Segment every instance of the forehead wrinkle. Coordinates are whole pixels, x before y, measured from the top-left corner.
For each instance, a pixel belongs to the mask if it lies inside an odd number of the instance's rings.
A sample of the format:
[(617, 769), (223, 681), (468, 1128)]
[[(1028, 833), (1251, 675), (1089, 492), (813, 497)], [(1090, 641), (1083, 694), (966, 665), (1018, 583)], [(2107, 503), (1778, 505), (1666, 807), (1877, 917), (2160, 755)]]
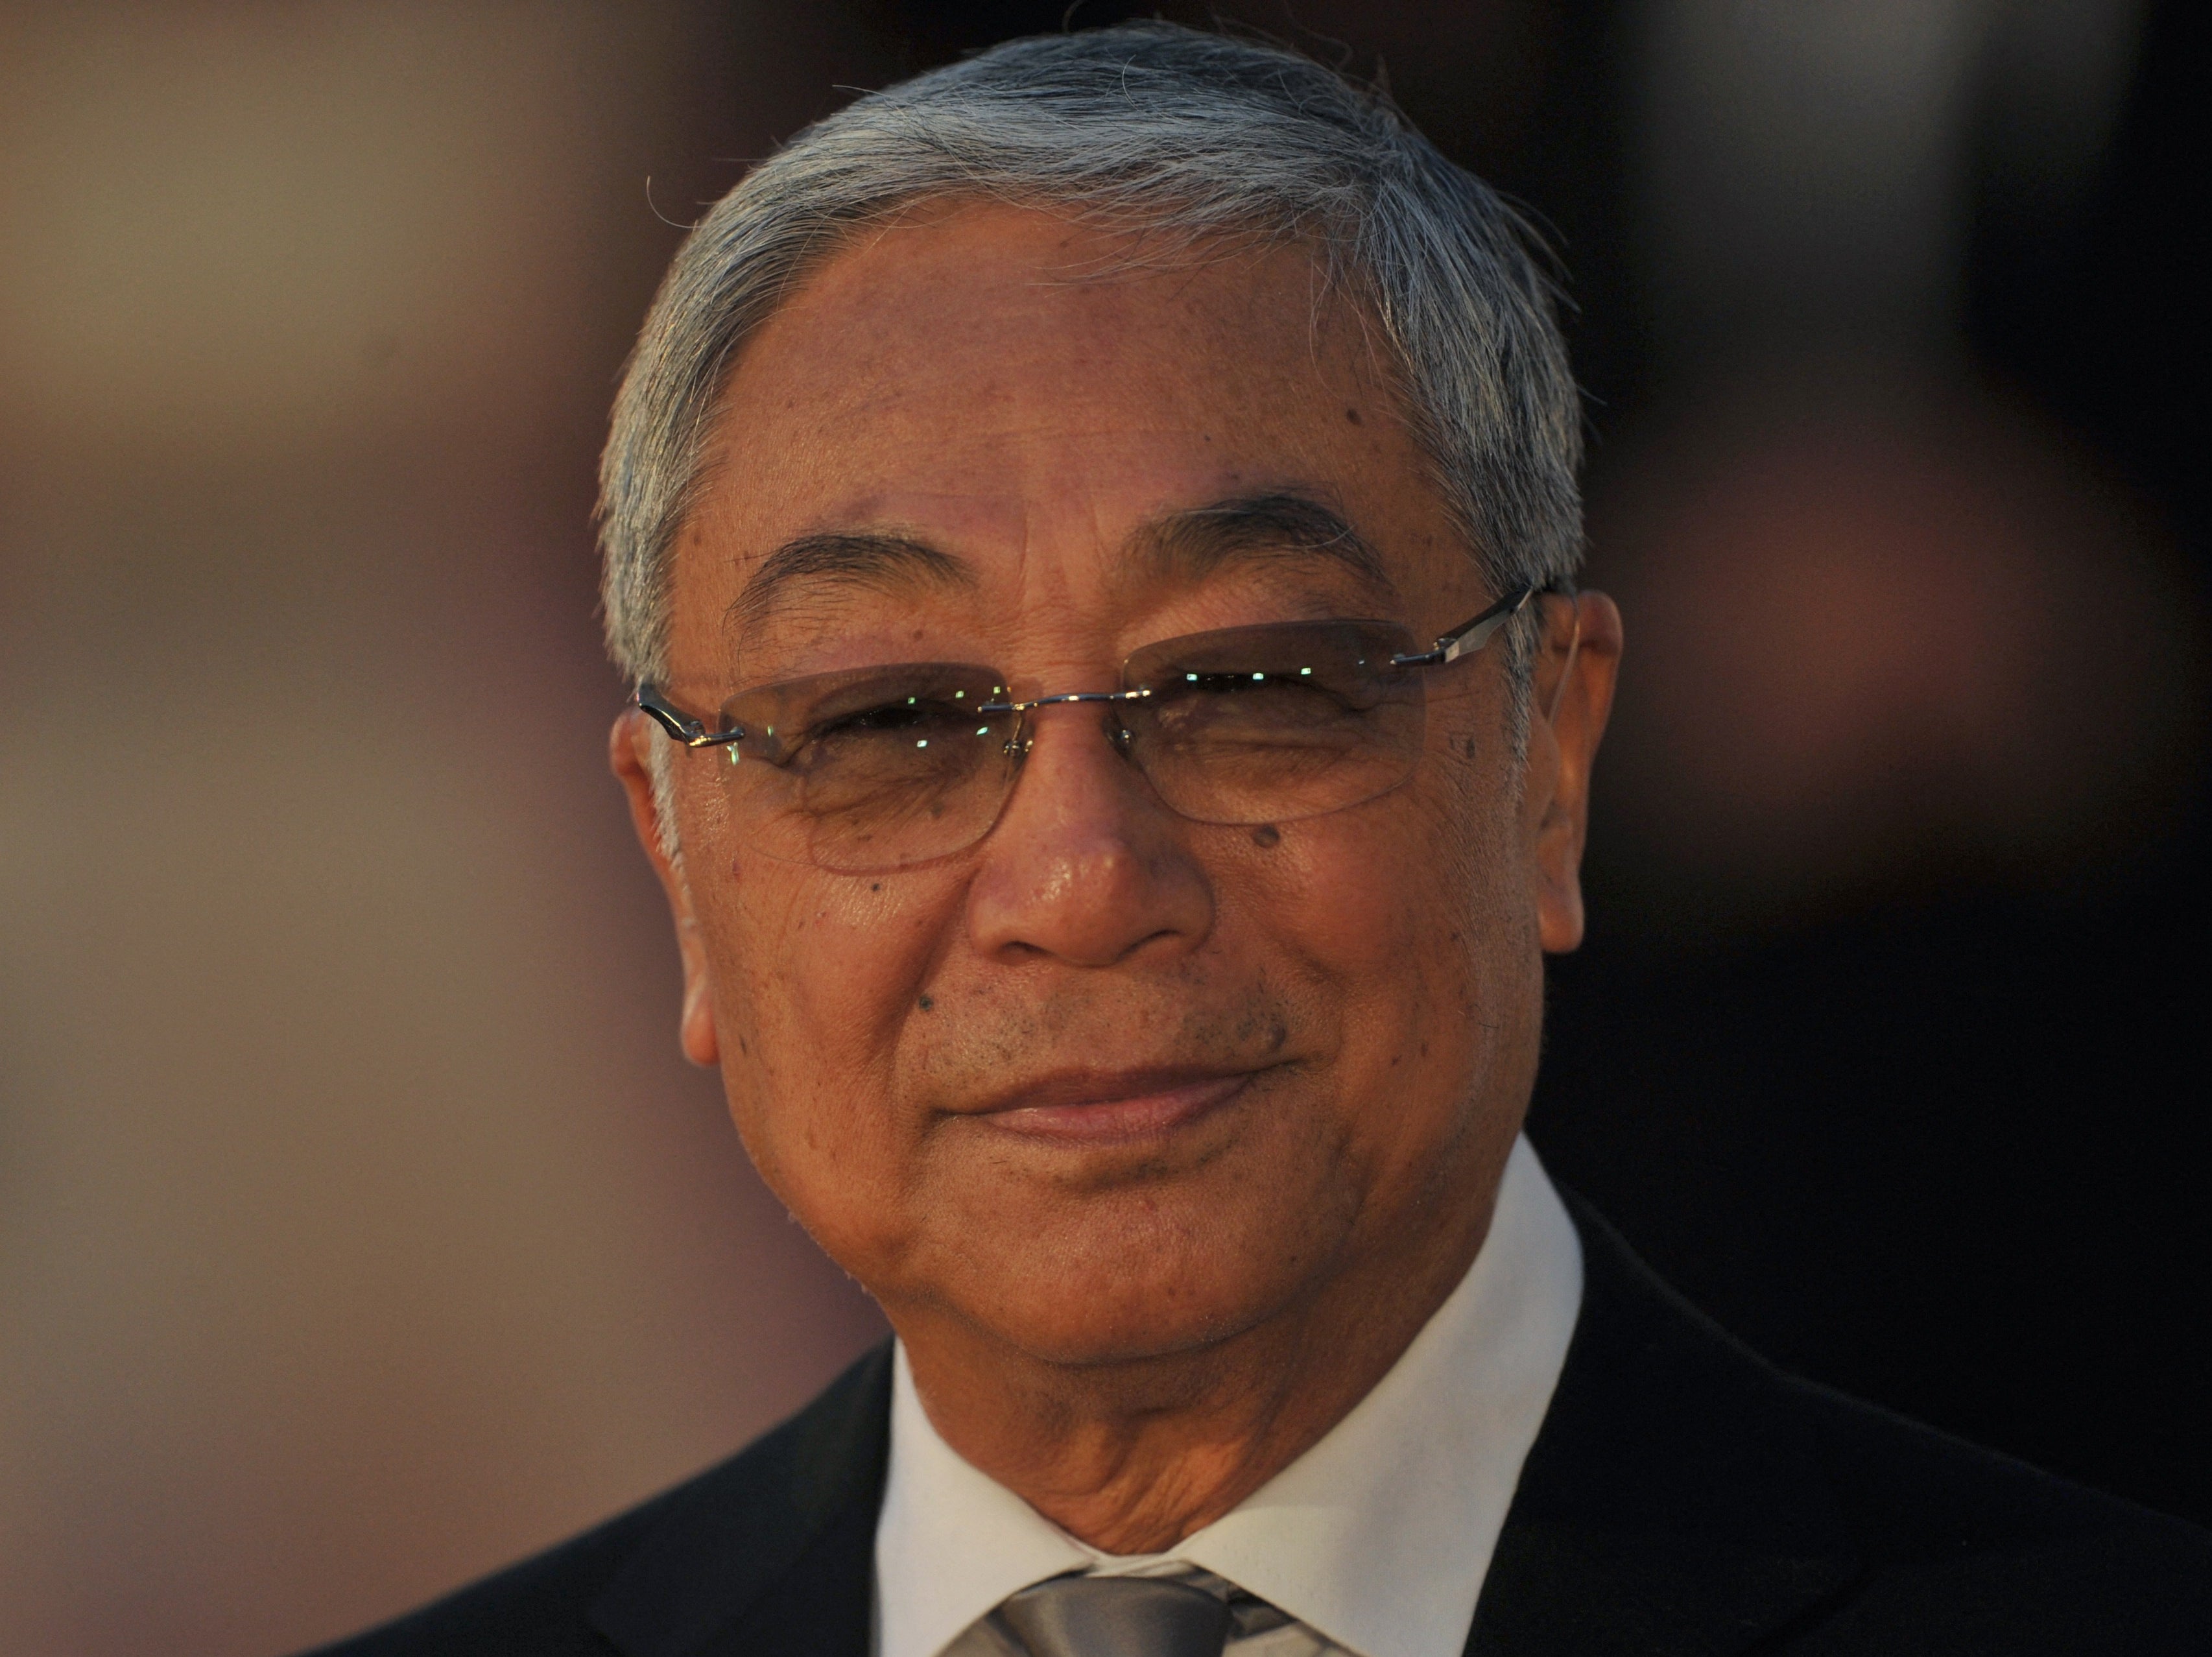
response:
[(1347, 570), (1376, 596), (1395, 602), (1399, 591), (1379, 550), (1356, 531), (1337, 509), (1310, 495), (1291, 489), (1233, 497), (1163, 515), (1134, 531), (1127, 545), (1127, 568), (1133, 578), (1195, 586), (1230, 566), (1253, 561), (1314, 560)]
[(727, 621), (740, 632), (750, 632), (781, 612), (805, 605), (838, 589), (863, 589), (897, 597), (921, 588), (973, 589), (976, 578), (966, 561), (908, 534), (879, 531), (826, 531), (801, 536), (776, 547), (751, 574), (726, 613)]

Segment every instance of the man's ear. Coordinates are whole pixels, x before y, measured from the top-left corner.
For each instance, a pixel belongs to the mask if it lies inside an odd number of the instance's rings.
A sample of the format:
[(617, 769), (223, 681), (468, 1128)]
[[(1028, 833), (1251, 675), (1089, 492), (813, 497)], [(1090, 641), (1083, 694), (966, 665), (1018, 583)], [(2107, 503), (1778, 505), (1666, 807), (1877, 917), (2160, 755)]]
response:
[(617, 717), (610, 732), (610, 766), (626, 792), (634, 829), (665, 891), (675, 925), (684, 979), (678, 1035), (683, 1053), (696, 1065), (713, 1069), (720, 1060), (711, 975), (680, 852), (664, 839), (655, 793), (651, 758), (652, 744), (670, 740), (644, 714), (631, 707)]
[(1567, 953), (1578, 947), (1584, 934), (1584, 912), (1579, 871), (1587, 829), (1590, 773), (1612, 704), (1623, 641), (1621, 617), (1613, 600), (1601, 592), (1545, 598), (1545, 634), (1533, 677), (1524, 800), (1528, 810), (1541, 946), (1548, 953)]

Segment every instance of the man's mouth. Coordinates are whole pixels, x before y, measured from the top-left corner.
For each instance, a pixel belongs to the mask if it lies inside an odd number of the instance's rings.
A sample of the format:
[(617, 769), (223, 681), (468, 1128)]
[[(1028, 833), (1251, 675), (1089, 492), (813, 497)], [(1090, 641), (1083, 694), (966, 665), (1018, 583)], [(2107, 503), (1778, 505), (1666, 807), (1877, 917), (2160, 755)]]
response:
[(969, 1113), (995, 1129), (1039, 1140), (1077, 1145), (1118, 1144), (1162, 1138), (1228, 1105), (1245, 1091), (1256, 1072), (1158, 1069), (1125, 1071), (1069, 1071), (1042, 1077), (1003, 1094)]

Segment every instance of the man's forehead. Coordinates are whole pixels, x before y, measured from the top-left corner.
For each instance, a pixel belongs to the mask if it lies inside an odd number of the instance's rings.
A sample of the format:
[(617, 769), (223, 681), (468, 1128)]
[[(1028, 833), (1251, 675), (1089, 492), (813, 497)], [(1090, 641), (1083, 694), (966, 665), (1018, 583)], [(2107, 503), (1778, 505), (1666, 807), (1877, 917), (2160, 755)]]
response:
[(1322, 282), (1312, 251), (1294, 243), (1267, 249), (1185, 247), (1171, 258), (1133, 254), (1141, 239), (1075, 226), (1045, 213), (998, 205), (971, 205), (870, 233), (830, 258), (786, 297), (747, 343), (724, 389), (725, 413), (812, 444), (844, 445), (919, 425), (930, 437), (957, 439), (997, 426), (1079, 422), (1085, 404), (1103, 396), (1148, 400), (1160, 420), (1201, 424), (1295, 418), (1297, 401), (1330, 385), (1372, 395), (1391, 378), (1372, 349), (1376, 337), (1346, 294)]
[(931, 540), (945, 540), (969, 546), (1018, 546), (1024, 540), (1035, 513), (1034, 503), (1018, 489), (1004, 487), (962, 489), (902, 487), (870, 489), (836, 494), (824, 500), (820, 509), (798, 525), (793, 537), (904, 527), (924, 532)]
[(1179, 272), (1069, 275), (1102, 255), (1065, 223), (1001, 208), (951, 215), (866, 242), (830, 261), (750, 341), (726, 385), (709, 481), (684, 555), (722, 634), (756, 634), (788, 607), (823, 618), (863, 590), (938, 598), (1073, 557), (1108, 589), (1200, 582), (1226, 568), (1302, 561), (1314, 578), (1386, 599), (1396, 585), (1378, 547), (1404, 543), (1389, 522), (1429, 481), (1388, 385), (1364, 352), (1365, 331), (1325, 327), (1304, 251), (1201, 262)]
[[(1157, 512), (1138, 521), (1111, 549), (1103, 584), (1123, 600), (1197, 586), (1228, 572), (1271, 566), (1332, 577), (1386, 604), (1396, 598), (1396, 587), (1382, 554), (1351, 524), (1327, 490), (1291, 485), (1243, 493)], [(991, 583), (998, 561), (962, 537), (935, 533), (927, 513), (919, 519), (864, 522), (809, 532), (783, 541), (753, 564), (725, 616), (725, 626), (740, 634), (757, 632), (793, 608), (814, 608), (835, 591), (869, 591), (891, 596), (975, 592)]]

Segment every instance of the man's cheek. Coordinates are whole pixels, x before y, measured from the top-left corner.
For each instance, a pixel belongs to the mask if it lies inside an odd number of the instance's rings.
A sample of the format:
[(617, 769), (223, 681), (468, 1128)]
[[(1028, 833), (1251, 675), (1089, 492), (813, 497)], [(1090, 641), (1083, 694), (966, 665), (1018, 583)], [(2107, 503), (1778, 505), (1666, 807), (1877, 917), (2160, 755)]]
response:
[(1269, 912), (1287, 920), (1304, 943), (1357, 989), (1382, 989), (1389, 980), (1415, 969), (1407, 953), (1418, 945), (1425, 918), (1442, 895), (1441, 870), (1433, 848), (1406, 836), (1398, 825), (1364, 811), (1305, 825), (1297, 842), (1286, 838), (1285, 849), (1302, 853), (1286, 863), (1275, 890), (1269, 894)]
[(916, 947), (921, 942), (896, 893), (883, 881), (823, 877), (795, 879), (793, 865), (754, 865), (733, 878), (730, 901), (722, 913), (722, 943), (744, 991), (743, 999), (764, 1039), (798, 1040), (810, 1065), (817, 1065), (845, 1047), (880, 1040), (905, 1000), (903, 980), (917, 973)]

